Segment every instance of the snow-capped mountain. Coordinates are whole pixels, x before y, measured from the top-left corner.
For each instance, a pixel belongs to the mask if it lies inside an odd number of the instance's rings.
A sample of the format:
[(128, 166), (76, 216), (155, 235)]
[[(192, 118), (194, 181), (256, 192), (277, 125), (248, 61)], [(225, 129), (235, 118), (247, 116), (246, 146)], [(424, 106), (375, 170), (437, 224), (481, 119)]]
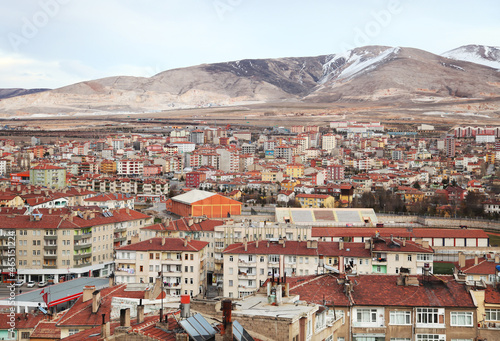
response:
[[(400, 104), (428, 103), (461, 101), (469, 99), (476, 101), (500, 98), (500, 72), (477, 62), (485, 60), (498, 63), (498, 49), (489, 47), (464, 47), (451, 51), (447, 58), (421, 50), (407, 47), (366, 46), (353, 49), (344, 53), (311, 57), (299, 57), (268, 59), (248, 59), (230, 62), (207, 64), (164, 71), (152, 77), (111, 77), (83, 82), (48, 91), (0, 100), (0, 113), (7, 115), (18, 112), (33, 114), (40, 113), (55, 114), (133, 112), (155, 112), (175, 109), (272, 103), (313, 102), (317, 103), (348, 102), (370, 102)], [(475, 64), (457, 57), (467, 55), (464, 51), (476, 56)], [(450, 59), (453, 54), (457, 59)]]
[(500, 69), (500, 47), (487, 46), (481, 45), (467, 45), (445, 52), (441, 56), (452, 59), (457, 60), (466, 61), (487, 66), (497, 69)]

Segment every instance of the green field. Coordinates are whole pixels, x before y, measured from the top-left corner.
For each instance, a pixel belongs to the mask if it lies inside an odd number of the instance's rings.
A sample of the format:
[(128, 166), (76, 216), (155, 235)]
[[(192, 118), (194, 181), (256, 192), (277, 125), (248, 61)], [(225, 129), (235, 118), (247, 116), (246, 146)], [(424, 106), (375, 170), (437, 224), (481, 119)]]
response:
[(453, 274), (454, 263), (440, 263), (434, 262), (433, 265), (433, 274), (439, 275), (446, 274), (450, 275)]
[(494, 246), (496, 247), (500, 246), (500, 236), (498, 235), (492, 234), (488, 234), (489, 238), (489, 242), (490, 246)]

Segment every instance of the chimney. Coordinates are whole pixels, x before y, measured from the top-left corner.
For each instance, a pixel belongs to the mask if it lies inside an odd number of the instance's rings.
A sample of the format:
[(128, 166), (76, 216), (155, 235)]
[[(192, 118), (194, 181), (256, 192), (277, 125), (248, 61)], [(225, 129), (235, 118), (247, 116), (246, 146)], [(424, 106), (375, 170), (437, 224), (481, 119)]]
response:
[(458, 262), (459, 268), (464, 268), (466, 264), (466, 258), (464, 253), (463, 252), (459, 252), (458, 258)]
[(181, 302), (180, 306), (181, 312), (181, 317), (184, 318), (188, 318), (190, 315), (190, 295), (181, 295)]
[(189, 218), (188, 221), (187, 226), (188, 224), (188, 228), (189, 227), (193, 225), (193, 218)]
[(232, 341), (233, 339), (233, 335), (232, 316), (232, 301), (229, 299), (227, 299), (222, 301), (223, 321), (223, 341)]
[(339, 243), (339, 250), (343, 250), (344, 248), (344, 244), (343, 240), (340, 240)]
[(500, 263), (500, 255), (497, 253), (495, 253), (494, 257), (494, 261), (496, 264)]
[(129, 214), (130, 216), (130, 210), (127, 206), (126, 210), (126, 214)]
[(120, 326), (123, 327), (130, 327), (130, 308), (125, 308), (127, 309), (120, 309)]
[(137, 307), (137, 324), (143, 323), (144, 321), (144, 305), (142, 303), (142, 299), (140, 299), (139, 304)]
[(256, 243), (255, 244), (257, 249), (259, 246), (259, 239), (256, 239)]
[(102, 314), (102, 318), (101, 335), (102, 339), (105, 339), (111, 336), (110, 328), (110, 321), (106, 322), (105, 319), (106, 314), (104, 313)]
[(140, 241), (139, 235), (137, 234), (135, 234), (131, 236), (131, 244), (134, 244)]
[(369, 239), (367, 240), (365, 240), (365, 249), (368, 250), (371, 248), (371, 240)]
[(184, 247), (187, 247), (188, 241), (186, 237), (184, 240)]
[(98, 309), (99, 309), (101, 297), (100, 292), (99, 290), (95, 290), (92, 294), (92, 312), (93, 314), (97, 313)]
[(429, 241), (427, 241), (423, 240), (422, 243), (422, 247), (425, 248), (429, 248)]
[(474, 265), (478, 265), (478, 257), (476, 254), (474, 257)]
[(248, 249), (248, 242), (246, 237), (243, 238), (244, 251), (247, 251)]
[(52, 214), (52, 208), (49, 208), (49, 209), (48, 213), (51, 214)]
[(161, 244), (163, 247), (165, 244), (165, 237), (162, 237)]
[(114, 273), (111, 273), (108, 278), (108, 287), (113, 287), (115, 285), (114, 278), (115, 278)]
[(86, 302), (92, 299), (92, 294), (95, 290), (95, 286), (84, 286), (83, 290), (82, 301), (82, 302)]
[(402, 242), (402, 246), (405, 247), (406, 245), (406, 239), (403, 239)]

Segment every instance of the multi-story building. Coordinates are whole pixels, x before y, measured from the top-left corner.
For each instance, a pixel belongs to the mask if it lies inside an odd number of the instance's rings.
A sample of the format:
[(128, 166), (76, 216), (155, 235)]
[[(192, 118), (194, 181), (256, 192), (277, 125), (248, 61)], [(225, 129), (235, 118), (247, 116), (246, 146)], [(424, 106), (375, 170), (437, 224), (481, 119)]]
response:
[[(71, 211), (67, 209), (41, 209), (29, 215), (19, 214), (12, 212), (2, 212), (2, 217), (1, 235), (8, 235), (9, 231), (15, 232), (16, 240), (16, 261), (18, 277), (27, 281), (32, 280), (39, 281), (52, 279), (56, 282), (65, 277), (94, 276), (105, 276), (110, 274), (113, 269), (114, 262), (113, 257), (114, 247), (125, 245), (130, 241), (133, 235), (139, 235), (139, 228), (153, 223), (153, 218), (136, 211), (127, 208), (113, 211)], [(6, 269), (6, 257), (2, 265)], [(6, 255), (6, 247), (2, 253)]]
[(118, 249), (116, 255), (116, 283), (152, 283), (161, 274), (167, 294), (173, 295), (188, 294), (192, 296), (203, 292), (206, 288), (206, 249), (208, 242), (193, 240), (189, 236), (184, 239), (180, 238), (154, 238), (124, 246)]
[(185, 183), (186, 187), (191, 188), (199, 188), (200, 183), (201, 183), (206, 180), (206, 173), (200, 172), (188, 172), (190, 173), (186, 173), (186, 181)]
[(44, 186), (48, 188), (53, 188), (58, 189), (66, 187), (66, 170), (65, 168), (47, 164), (40, 164), (35, 166), (30, 169), (30, 184), (37, 186)]
[(117, 169), (117, 174), (123, 176), (136, 176), (143, 175), (143, 172), (144, 164), (143, 160), (135, 160), (132, 159), (128, 160), (120, 160), (116, 161)]
[(328, 151), (328, 152), (332, 152), (336, 147), (336, 138), (334, 134), (325, 134), (323, 135), (322, 136), (322, 149)]
[(299, 202), (303, 208), (319, 208), (323, 207), (328, 208), (334, 208), (335, 200), (333, 196), (321, 194), (307, 194), (301, 193), (296, 196), (296, 198)]
[(310, 304), (322, 304), (334, 311), (334, 314), (343, 318), (342, 326), (335, 332), (336, 340), (369, 341), (430, 341), (478, 340), (476, 300), (472, 296), (475, 292), (462, 283), (455, 280), (453, 276), (410, 276), (406, 274), (396, 275), (364, 275), (343, 277), (330, 274), (310, 277), (287, 278), (290, 295), (299, 295), (301, 299)]

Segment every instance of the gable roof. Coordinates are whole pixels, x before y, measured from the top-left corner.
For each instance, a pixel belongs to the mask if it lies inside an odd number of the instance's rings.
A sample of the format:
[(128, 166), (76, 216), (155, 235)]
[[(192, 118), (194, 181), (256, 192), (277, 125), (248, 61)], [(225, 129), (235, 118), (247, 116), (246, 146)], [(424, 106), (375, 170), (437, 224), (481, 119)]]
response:
[[(201, 250), (209, 244), (208, 242), (195, 240), (191, 240), (187, 242), (186, 246), (184, 246), (186, 239), (182, 238), (166, 238), (156, 237), (150, 239), (118, 248), (117, 250), (121, 251), (125, 250), (134, 251), (174, 251), (193, 252), (197, 252)], [(164, 243), (162, 246), (162, 242)]]

